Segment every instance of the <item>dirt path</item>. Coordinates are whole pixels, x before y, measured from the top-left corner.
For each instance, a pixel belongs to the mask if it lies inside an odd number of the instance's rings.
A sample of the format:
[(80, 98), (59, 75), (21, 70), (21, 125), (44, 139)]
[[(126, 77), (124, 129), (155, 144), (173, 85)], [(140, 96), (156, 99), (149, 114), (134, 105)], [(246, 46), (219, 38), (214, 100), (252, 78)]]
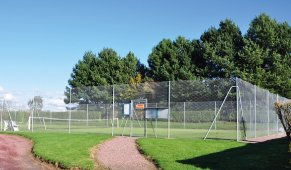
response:
[(14, 135), (0, 134), (0, 170), (49, 170), (56, 169), (45, 163), (42, 163), (35, 160), (31, 152), (31, 147), (32, 149), (33, 144), (30, 140), (23, 137), (18, 136)]
[(260, 137), (256, 138), (243, 141), (239, 141), (241, 142), (248, 143), (259, 143), (266, 142), (270, 140), (281, 138), (286, 136), (286, 135), (284, 132), (283, 134), (273, 135), (268, 136), (264, 137)]
[(101, 144), (97, 151), (97, 160), (100, 164), (109, 169), (116, 170), (153, 170), (157, 169), (154, 164), (153, 164), (144, 158), (139, 152), (136, 147), (136, 143), (135, 142), (136, 138), (132, 138), (118, 136), (114, 138)]

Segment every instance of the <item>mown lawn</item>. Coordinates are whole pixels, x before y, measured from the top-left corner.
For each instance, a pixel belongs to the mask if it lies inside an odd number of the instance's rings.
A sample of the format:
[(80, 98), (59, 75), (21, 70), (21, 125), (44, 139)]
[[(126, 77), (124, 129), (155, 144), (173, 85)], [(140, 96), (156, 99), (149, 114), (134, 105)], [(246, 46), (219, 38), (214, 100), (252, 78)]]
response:
[(90, 149), (94, 146), (99, 144), (103, 141), (110, 139), (113, 136), (105, 135), (75, 134), (53, 133), (37, 133), (15, 132), (4, 132), (7, 134), (15, 134), (23, 136), (31, 139), (35, 142), (34, 149), (35, 154), (47, 160), (54, 162), (62, 163), (64, 167), (79, 167), (85, 169), (94, 169), (94, 164), (90, 155)]
[(218, 140), (208, 140), (182, 139), (152, 139), (140, 138), (138, 141), (144, 152), (152, 157), (158, 164), (162, 168), (166, 170), (175, 169), (223, 169), (287, 169), (291, 168), (290, 160), (289, 145), (287, 138), (278, 139), (262, 144), (249, 144), (232, 141)]

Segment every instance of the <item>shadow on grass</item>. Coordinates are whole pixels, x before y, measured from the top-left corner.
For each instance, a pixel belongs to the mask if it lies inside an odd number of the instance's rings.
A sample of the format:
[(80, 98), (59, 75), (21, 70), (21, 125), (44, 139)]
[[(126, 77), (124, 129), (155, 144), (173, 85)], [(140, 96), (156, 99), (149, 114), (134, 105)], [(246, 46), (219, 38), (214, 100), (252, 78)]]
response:
[(235, 148), (226, 150), (221, 152), (214, 153), (202, 156), (184, 160), (177, 160), (179, 163), (192, 165), (196, 167), (214, 169), (291, 169), (290, 159), (289, 146), (289, 142), (286, 137), (280, 139), (272, 140), (264, 143), (252, 144), (248, 144), (242, 147)]

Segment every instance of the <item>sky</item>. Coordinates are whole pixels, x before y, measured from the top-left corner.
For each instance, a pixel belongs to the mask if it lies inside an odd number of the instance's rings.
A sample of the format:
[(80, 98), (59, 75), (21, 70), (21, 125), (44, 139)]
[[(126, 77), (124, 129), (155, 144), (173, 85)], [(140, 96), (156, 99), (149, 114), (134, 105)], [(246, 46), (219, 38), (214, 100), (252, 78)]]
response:
[(104, 48), (112, 48), (123, 58), (131, 51), (143, 64), (147, 65), (147, 59), (153, 48), (164, 38), (174, 40), (179, 36), (183, 36), (187, 39), (199, 39), (202, 34), (212, 26), (218, 28), (220, 21), (231, 18), (245, 35), (251, 21), (261, 13), (266, 13), (279, 22), (286, 22), (291, 23), (290, 0), (273, 1), (267, 0), (246, 0), (242, 1), (224, 0), (207, 0), (203, 1), (187, 0), (174, 1), (168, 0), (146, 0), (142, 1), (132, 0), (110, 0), (106, 1), (92, 0), (51, 0), (47, 1), (31, 0), (10, 0), (8, 1), (0, 1), (0, 98), (12, 101), (19, 107), (27, 107), (27, 101), (35, 95), (41, 95), (44, 100), (44, 110), (65, 110), (64, 97), (64, 92), (75, 64), (82, 59), (85, 52), (90, 50), (97, 55)]

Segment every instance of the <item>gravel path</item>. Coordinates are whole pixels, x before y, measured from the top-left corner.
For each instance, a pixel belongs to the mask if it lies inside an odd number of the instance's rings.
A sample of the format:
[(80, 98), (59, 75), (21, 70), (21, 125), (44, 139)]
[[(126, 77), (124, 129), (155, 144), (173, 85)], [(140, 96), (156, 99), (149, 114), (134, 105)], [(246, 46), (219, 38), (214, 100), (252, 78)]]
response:
[(101, 144), (97, 151), (97, 159), (100, 164), (109, 169), (115, 170), (153, 170), (157, 169), (153, 164), (145, 159), (139, 152), (136, 147), (136, 143), (135, 142), (136, 138), (132, 138), (118, 136)]
[(270, 140), (281, 138), (286, 136), (285, 132), (284, 134), (273, 135), (269, 136), (256, 138), (248, 140), (242, 141), (239, 142), (250, 143), (259, 143), (266, 142)]
[(0, 170), (39, 170), (43, 169), (48, 170), (54, 169), (45, 163), (41, 163), (35, 160), (31, 152), (31, 147), (32, 149), (33, 144), (30, 140), (19, 136), (14, 135), (0, 134)]

